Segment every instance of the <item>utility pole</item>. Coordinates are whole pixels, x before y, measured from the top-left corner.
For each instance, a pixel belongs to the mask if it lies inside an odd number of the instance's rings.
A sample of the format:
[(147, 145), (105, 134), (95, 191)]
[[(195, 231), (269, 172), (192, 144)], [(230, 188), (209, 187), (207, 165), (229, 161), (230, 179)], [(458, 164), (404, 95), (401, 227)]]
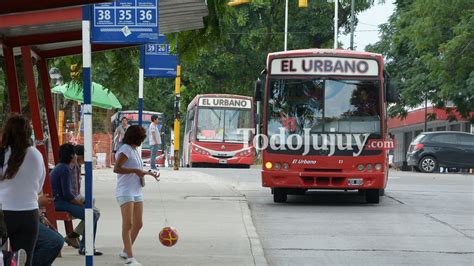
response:
[(355, 0), (352, 0), (351, 3), (351, 27), (350, 44), (350, 49), (353, 50), (354, 50), (354, 36), (355, 18)]
[(424, 110), (425, 108), (424, 112), (425, 110), (424, 121), (424, 132), (427, 132), (427, 100), (428, 96), (426, 92), (425, 94), (425, 106)]
[(173, 169), (175, 170), (179, 170), (180, 158), (179, 154), (180, 140), (180, 116), (179, 112), (180, 102), (180, 89), (181, 85), (180, 76), (181, 72), (180, 65), (178, 65), (177, 68), (175, 86), (175, 104), (174, 109), (175, 107), (174, 130), (174, 165)]
[(334, 25), (334, 49), (337, 49), (338, 45), (338, 4), (339, 0), (335, 0), (335, 8)]
[(288, 0), (286, 0), (285, 13), (285, 28), (284, 45), (284, 51), (287, 51), (287, 47), (288, 31)]

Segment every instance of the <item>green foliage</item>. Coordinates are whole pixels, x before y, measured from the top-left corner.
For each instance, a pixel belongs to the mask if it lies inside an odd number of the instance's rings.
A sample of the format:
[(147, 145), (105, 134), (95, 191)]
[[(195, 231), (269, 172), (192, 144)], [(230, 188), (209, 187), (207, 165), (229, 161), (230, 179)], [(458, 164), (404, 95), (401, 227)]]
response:
[(437, 0), (398, 0), (396, 12), (390, 18), (389, 22), (381, 27), (382, 39), (374, 45), (366, 47), (366, 49), (384, 54), (387, 61), (387, 68), (401, 87), (401, 102), (390, 110), (392, 115), (405, 114), (404, 106), (413, 107), (423, 102), (426, 98), (440, 107), (444, 107), (450, 102), (454, 103), (460, 113), (474, 121), (474, 117), (469, 114), (474, 111), (474, 49), (474, 12), (474, 1), (468, 0), (449, 1)]

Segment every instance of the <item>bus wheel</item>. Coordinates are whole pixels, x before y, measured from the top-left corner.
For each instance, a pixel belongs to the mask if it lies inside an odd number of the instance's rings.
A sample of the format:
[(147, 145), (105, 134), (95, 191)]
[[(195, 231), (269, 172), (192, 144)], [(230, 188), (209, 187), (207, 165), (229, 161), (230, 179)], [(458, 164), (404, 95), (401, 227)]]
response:
[(358, 195), (360, 196), (364, 196), (365, 194), (365, 190), (363, 189), (358, 189)]
[(379, 192), (380, 197), (381, 196), (385, 196), (385, 189), (380, 189)]
[(287, 194), (285, 190), (286, 189), (278, 188), (274, 188), (273, 191), (273, 199), (275, 203), (285, 203), (287, 200)]
[(379, 189), (367, 189), (365, 192), (365, 196), (367, 204), (368, 203), (379, 203), (380, 199), (380, 193)]

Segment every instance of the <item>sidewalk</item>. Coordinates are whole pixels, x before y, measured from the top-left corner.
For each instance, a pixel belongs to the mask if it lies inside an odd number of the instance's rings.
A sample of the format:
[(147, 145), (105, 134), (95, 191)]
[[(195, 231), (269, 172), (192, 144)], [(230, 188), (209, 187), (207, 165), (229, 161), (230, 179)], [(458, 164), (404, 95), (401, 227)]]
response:
[[(145, 202), (144, 213), (144, 225), (134, 246), (135, 257), (145, 266), (150, 265), (267, 265), (259, 239), (252, 221), (246, 200), (242, 195), (218, 182), (212, 176), (189, 169), (182, 169), (175, 171), (164, 168), (161, 172), (161, 180), (159, 184), (150, 177), (144, 189)], [(122, 247), (120, 210), (115, 200), (116, 175), (109, 169), (94, 170), (94, 195), (97, 207), (101, 210), (101, 217), (99, 221), (96, 244), (96, 248), (104, 252), (103, 256), (94, 257), (94, 265), (124, 265), (118, 254)], [(158, 239), (158, 233), (165, 224), (164, 207), (168, 224), (176, 228), (180, 237), (176, 246), (169, 248), (162, 246)], [(85, 257), (77, 254), (77, 250), (65, 245), (62, 252), (63, 257), (56, 260), (54, 265), (85, 265)], [(60, 231), (64, 236), (64, 226), (60, 224)]]

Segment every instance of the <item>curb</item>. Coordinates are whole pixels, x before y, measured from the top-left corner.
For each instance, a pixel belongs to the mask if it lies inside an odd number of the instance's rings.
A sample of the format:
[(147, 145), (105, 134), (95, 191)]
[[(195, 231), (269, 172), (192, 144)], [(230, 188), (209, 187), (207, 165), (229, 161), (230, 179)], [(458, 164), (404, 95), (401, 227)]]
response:
[(251, 213), (248, 205), (246, 200), (240, 202), (240, 207), (242, 215), (242, 219), (246, 230), (249, 241), (250, 246), (252, 255), (254, 260), (254, 266), (268, 266), (268, 263), (264, 255), (263, 247), (262, 246), (257, 232), (252, 220)]

